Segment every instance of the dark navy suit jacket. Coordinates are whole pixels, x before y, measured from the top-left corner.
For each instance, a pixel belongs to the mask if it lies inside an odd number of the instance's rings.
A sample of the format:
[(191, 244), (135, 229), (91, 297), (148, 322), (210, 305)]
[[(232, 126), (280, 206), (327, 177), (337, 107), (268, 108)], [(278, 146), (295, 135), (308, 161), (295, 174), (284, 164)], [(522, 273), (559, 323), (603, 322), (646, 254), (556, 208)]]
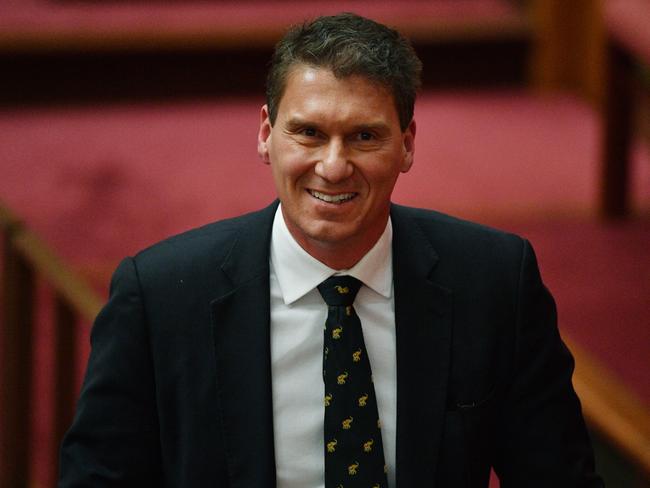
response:
[[(269, 245), (276, 203), (262, 211), (216, 223), (173, 237), (121, 262), (112, 280), (110, 298), (92, 329), (92, 353), (74, 421), (62, 444), (60, 488), (126, 486), (263, 488), (275, 486), (269, 326)], [(399, 488), (444, 487), (486, 487), (491, 465), (501, 478), (501, 487), (601, 487), (600, 479), (594, 474), (593, 457), (578, 401), (571, 384), (573, 360), (558, 335), (554, 302), (540, 279), (535, 256), (528, 242), (518, 237), (433, 212), (392, 205), (397, 367), (397, 428), (396, 475)]]

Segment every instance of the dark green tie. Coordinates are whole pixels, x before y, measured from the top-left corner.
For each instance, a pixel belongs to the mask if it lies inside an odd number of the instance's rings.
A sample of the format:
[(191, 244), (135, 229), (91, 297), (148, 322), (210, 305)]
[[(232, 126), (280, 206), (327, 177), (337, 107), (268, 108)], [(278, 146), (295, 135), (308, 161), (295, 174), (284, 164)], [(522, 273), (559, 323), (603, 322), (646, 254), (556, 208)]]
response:
[(353, 307), (353, 303), (362, 282), (350, 276), (333, 276), (319, 285), (318, 289), (328, 306), (328, 313), (324, 335), (323, 375), (325, 387), (324, 439), (325, 443), (325, 488), (352, 488), (356, 487), (371, 488), (387, 488), (387, 481), (380, 422), (369, 360), (366, 350), (360, 321)]

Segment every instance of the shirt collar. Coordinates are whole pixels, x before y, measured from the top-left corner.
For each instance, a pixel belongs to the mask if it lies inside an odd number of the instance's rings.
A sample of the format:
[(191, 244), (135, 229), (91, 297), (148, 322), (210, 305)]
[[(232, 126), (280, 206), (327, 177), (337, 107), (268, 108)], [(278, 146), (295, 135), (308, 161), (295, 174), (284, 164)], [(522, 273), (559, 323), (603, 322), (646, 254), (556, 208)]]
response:
[(380, 295), (390, 299), (392, 292), (392, 224), (389, 216), (385, 230), (375, 244), (361, 260), (348, 270), (335, 270), (327, 266), (310, 255), (298, 244), (288, 230), (279, 204), (275, 214), (272, 231), (270, 260), (271, 267), (277, 278), (285, 305), (291, 304), (317, 287), (323, 281), (334, 274), (344, 274), (353, 276)]

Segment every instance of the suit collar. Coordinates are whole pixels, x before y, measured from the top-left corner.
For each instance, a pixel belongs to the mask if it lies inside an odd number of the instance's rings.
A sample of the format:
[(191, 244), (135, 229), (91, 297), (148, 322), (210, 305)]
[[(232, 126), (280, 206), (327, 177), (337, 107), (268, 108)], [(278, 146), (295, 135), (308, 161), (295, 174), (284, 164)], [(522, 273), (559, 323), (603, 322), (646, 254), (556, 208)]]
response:
[(234, 241), (227, 255), (221, 265), (221, 269), (235, 289), (250, 280), (258, 278), (265, 273), (268, 275), (269, 253), (272, 223), (278, 203), (277, 199), (272, 204), (258, 212), (246, 215), (241, 218)]
[(391, 211), (394, 228), (393, 246), (397, 364), (397, 444), (396, 449), (397, 483), (398, 487), (423, 486), (434, 486), (437, 460), (444, 418), (451, 346), (451, 291), (435, 283), (431, 278), (439, 257), (411, 210), (393, 204)]

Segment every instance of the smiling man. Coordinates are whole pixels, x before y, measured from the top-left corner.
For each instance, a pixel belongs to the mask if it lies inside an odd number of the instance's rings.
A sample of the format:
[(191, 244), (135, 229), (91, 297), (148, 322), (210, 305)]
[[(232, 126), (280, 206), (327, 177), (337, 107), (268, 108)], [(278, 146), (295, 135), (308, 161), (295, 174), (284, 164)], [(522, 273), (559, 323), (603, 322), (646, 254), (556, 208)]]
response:
[(112, 280), (110, 299), (93, 326), (91, 355), (75, 419), (62, 445), (60, 487), (155, 486), (232, 488), (487, 487), (491, 467), (506, 487), (602, 487), (594, 471), (593, 456), (578, 401), (571, 384), (573, 362), (557, 331), (554, 302), (542, 283), (530, 244), (518, 237), (437, 213), (393, 205), (390, 197), (398, 177), (413, 165), (416, 129), (413, 111), (421, 64), (407, 40), (384, 25), (350, 14), (319, 18), (289, 31), (276, 47), (267, 82), (267, 103), (261, 109), (257, 151), (272, 172), (279, 201), (260, 211), (200, 228), (162, 242), (121, 263)]
[(334, 269), (350, 269), (371, 249), (385, 230), (389, 215), (391, 194), (399, 174), (409, 170), (413, 161), (415, 122), (411, 119), (403, 130), (391, 89), (358, 73), (339, 78), (327, 67), (297, 63), (288, 70), (283, 94), (276, 114), (271, 115), (267, 104), (262, 109), (258, 148), (263, 161), (271, 165), (278, 195), (282, 205), (282, 216), (291, 235), (304, 250), (318, 260)]

